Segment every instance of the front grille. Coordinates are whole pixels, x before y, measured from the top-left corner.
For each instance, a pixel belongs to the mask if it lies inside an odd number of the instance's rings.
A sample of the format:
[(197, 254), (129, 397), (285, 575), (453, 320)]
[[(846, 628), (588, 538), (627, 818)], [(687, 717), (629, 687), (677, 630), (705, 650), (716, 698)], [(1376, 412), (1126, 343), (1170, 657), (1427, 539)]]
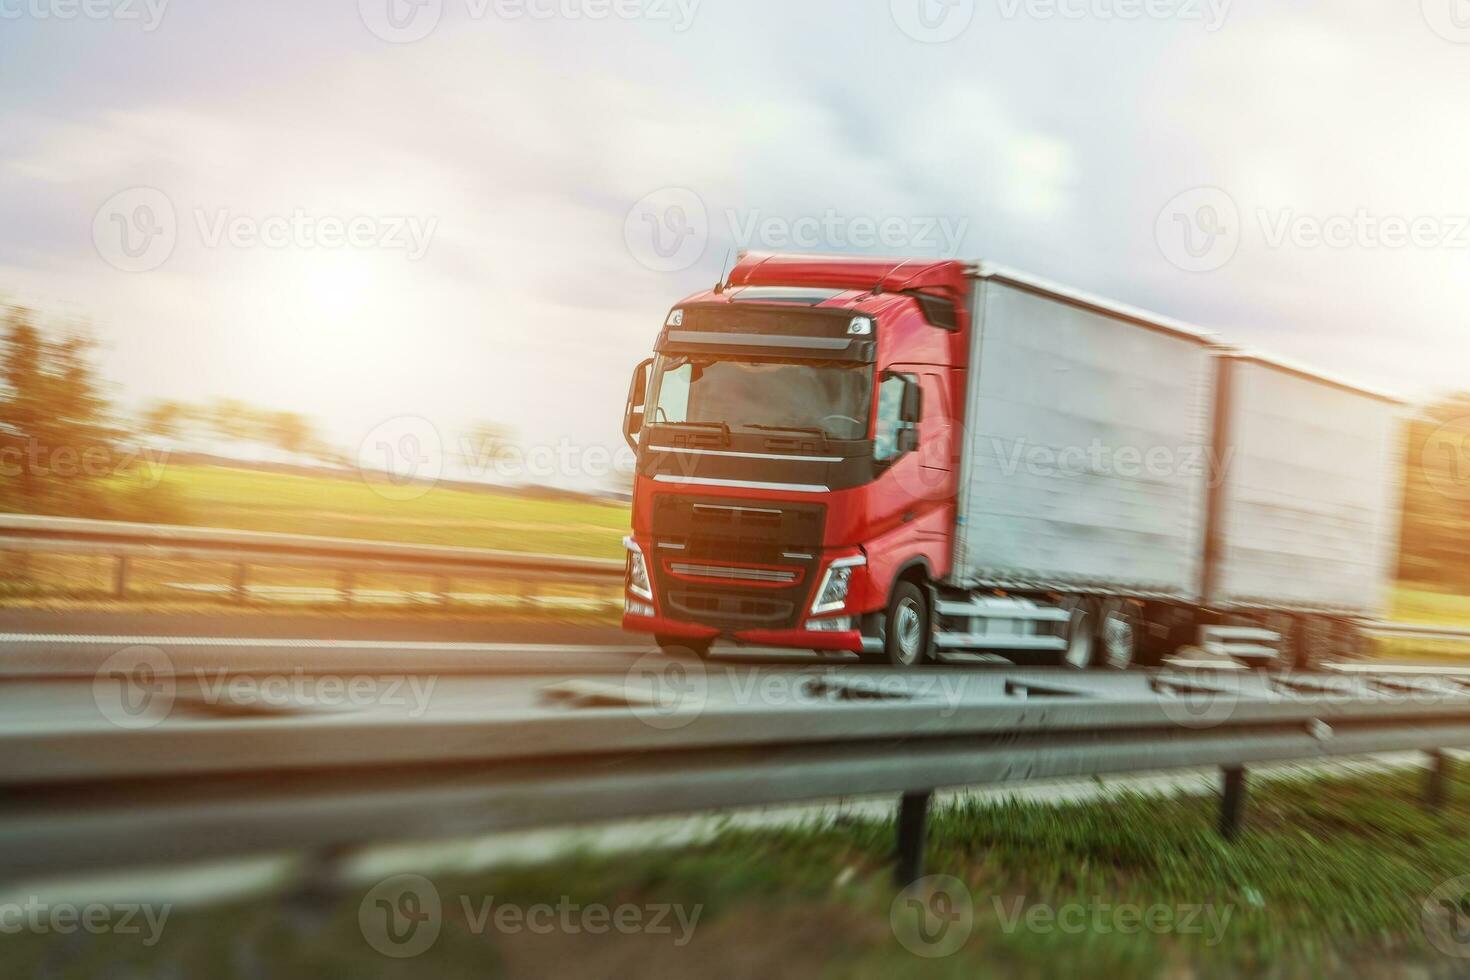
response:
[(742, 627), (761, 626), (779, 627), (787, 624), (794, 609), (793, 602), (738, 594), (724, 594), (710, 591), (675, 589), (668, 593), (670, 606), (683, 617), (710, 625)]
[(719, 565), (708, 565), (677, 562), (670, 564), (670, 570), (676, 575), (706, 578), (767, 583), (790, 584), (798, 581), (801, 576), (799, 569), (780, 570)]
[[(683, 495), (664, 492), (653, 497), (652, 534), (659, 545), (677, 553), (654, 563), (654, 590), (676, 618), (729, 630), (748, 628), (794, 628), (808, 596), (822, 544), (826, 508), (822, 504)], [(691, 577), (710, 581), (702, 587), (686, 580)]]

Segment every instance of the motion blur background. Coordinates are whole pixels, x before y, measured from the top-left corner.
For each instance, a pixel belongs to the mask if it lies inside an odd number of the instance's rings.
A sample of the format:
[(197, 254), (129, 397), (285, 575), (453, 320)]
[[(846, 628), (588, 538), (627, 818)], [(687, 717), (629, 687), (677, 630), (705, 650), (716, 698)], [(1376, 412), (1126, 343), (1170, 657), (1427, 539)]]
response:
[[(1404, 457), (1410, 483), (1402, 577), (1415, 591), (1470, 589), (1458, 557), (1470, 546), (1470, 453), (1466, 443), (1464, 263), (1470, 246), (1469, 138), (1460, 122), (1470, 90), (1470, 37), (1449, 1), (1247, 5), (1222, 0), (801, 3), (688, 0), (364, 0), (326, 4), (7, 0), (0, 4), (0, 358), (0, 510), (617, 557), (631, 460), (617, 433), (628, 368), (646, 354), (666, 308), (683, 293), (714, 283), (733, 250), (787, 249), (987, 258), (1221, 331), (1226, 337), (1401, 391), (1425, 407)], [(5, 565), (6, 596), (87, 592), (85, 572), (28, 560)], [(155, 576), (163, 586), (201, 579), (169, 568)]]

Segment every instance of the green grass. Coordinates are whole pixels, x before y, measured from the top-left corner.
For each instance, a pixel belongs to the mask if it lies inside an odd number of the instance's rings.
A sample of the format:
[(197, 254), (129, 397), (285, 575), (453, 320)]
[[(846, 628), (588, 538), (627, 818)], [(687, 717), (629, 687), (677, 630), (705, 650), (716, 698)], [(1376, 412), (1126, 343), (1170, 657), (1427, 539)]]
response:
[(1395, 590), (1390, 619), (1396, 622), (1470, 627), (1470, 596), (1445, 593), (1416, 585), (1404, 584)]
[[(1404, 773), (1264, 782), (1253, 788), (1246, 831), (1234, 844), (1215, 835), (1215, 801), (1206, 797), (1132, 797), (1058, 806), (1016, 802), (962, 804), (935, 814), (927, 870), (961, 880), (973, 911), (973, 928), (952, 954), (936, 959), (919, 958), (897, 939), (889, 862), (892, 826), (882, 821), (857, 821), (779, 831), (729, 830), (710, 843), (661, 852), (571, 858), (491, 873), (439, 876), (434, 883), (444, 906), (443, 930), (432, 948), (415, 959), (388, 960), (364, 943), (357, 918), (370, 884), (316, 907), (263, 900), (174, 912), (157, 947), (145, 950), (135, 938), (111, 936), (74, 943), (56, 976), (145, 975), (223, 975), (248, 963), (267, 976), (442, 977), (558, 976), (867, 977), (1310, 977), (1335, 974), (1426, 977), (1459, 975), (1467, 961), (1448, 957), (1428, 943), (1420, 905), (1442, 882), (1470, 872), (1470, 778), (1454, 779), (1452, 802), (1440, 815), (1417, 806), (1421, 774)], [(691, 943), (678, 947), (672, 935), (503, 932), (473, 929), (460, 897), (474, 909), (489, 895), (500, 905), (683, 905), (687, 916), (701, 907)], [(46, 954), (47, 939), (22, 933), (0, 945), (10, 975), (31, 975)], [(1162, 907), (1151, 927), (1123, 932), (1139, 920), (1103, 909)], [(1071, 931), (1044, 928), (1043, 910), (1079, 907), (1086, 918), (1063, 915)], [(1188, 909), (1203, 906), (1199, 933), (1181, 930)], [(906, 930), (912, 919), (900, 899), (897, 929)]]
[(585, 500), (542, 499), (438, 485), (412, 500), (394, 500), (358, 477), (309, 476), (220, 466), (168, 465), (159, 488), (162, 494), (181, 502), (181, 521), (191, 525), (315, 535), (598, 557), (621, 558), (621, 539), (630, 524), (626, 505)]
[[(138, 512), (137, 519), (208, 527), (618, 559), (630, 519), (626, 505), (586, 499), (520, 496), (502, 492), (437, 486), (412, 499), (394, 499), (355, 476), (302, 475), (222, 466), (172, 464), (165, 469), (158, 486), (147, 486), (141, 473), (118, 478), (113, 490)], [(114, 562), (108, 557), (45, 555), (0, 555), (0, 605), (54, 607), (59, 603), (84, 603), (90, 608), (112, 604)], [(222, 563), (135, 559), (130, 564), (128, 609), (135, 610), (184, 604), (236, 606), (229, 598), (185, 593), (171, 584), (228, 585), (233, 569)], [(458, 578), (448, 581), (448, 591), (497, 595), (608, 596), (618, 589)], [(341, 583), (336, 570), (251, 566), (251, 584), (288, 587), (335, 588)], [(357, 589), (432, 592), (444, 583), (430, 576), (367, 571), (357, 574)], [(301, 602), (260, 598), (244, 608), (276, 609)], [(433, 610), (432, 605), (390, 606), (374, 603), (360, 608)], [(496, 618), (527, 615), (527, 609), (491, 611)], [(616, 610), (591, 614), (599, 621), (610, 621)], [(325, 612), (338, 607), (331, 603), (316, 603)]]

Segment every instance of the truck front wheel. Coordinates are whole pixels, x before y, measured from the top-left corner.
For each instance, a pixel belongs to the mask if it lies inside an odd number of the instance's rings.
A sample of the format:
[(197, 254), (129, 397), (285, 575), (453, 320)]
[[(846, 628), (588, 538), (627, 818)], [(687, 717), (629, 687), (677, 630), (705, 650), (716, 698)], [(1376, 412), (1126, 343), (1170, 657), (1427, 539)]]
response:
[(922, 590), (912, 582), (902, 581), (896, 587), (885, 617), (885, 657), (890, 665), (903, 668), (919, 666), (928, 660), (928, 651), (930, 619), (927, 601)]

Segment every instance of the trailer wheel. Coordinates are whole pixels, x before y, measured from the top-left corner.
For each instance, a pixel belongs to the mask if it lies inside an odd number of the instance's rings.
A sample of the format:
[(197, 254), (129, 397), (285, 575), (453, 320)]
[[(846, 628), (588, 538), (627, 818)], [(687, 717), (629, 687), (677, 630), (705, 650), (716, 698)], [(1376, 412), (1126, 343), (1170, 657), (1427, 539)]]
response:
[(1329, 660), (1336, 651), (1332, 650), (1333, 633), (1330, 622), (1320, 617), (1307, 615), (1299, 618), (1291, 647), (1292, 657), (1290, 662), (1293, 668), (1299, 671), (1312, 671), (1325, 658), (1321, 655), (1326, 653)]
[(713, 640), (695, 640), (687, 638), (673, 637), (665, 635), (654, 635), (661, 652), (668, 656), (680, 659), (697, 658), (703, 660), (708, 659), (712, 645)]
[(1138, 623), (1126, 608), (1115, 606), (1106, 610), (1099, 621), (1097, 629), (1097, 650), (1100, 654), (1098, 666), (1115, 670), (1129, 670), (1136, 664), (1138, 650)]
[(1065, 635), (1066, 645), (1062, 655), (1062, 666), (1080, 670), (1093, 668), (1095, 664), (1097, 641), (1096, 617), (1091, 601), (1082, 598), (1072, 605)]
[(930, 616), (923, 590), (910, 581), (900, 581), (896, 587), (884, 620), (884, 648), (887, 661), (891, 666), (907, 668), (921, 665), (928, 661), (929, 626)]

